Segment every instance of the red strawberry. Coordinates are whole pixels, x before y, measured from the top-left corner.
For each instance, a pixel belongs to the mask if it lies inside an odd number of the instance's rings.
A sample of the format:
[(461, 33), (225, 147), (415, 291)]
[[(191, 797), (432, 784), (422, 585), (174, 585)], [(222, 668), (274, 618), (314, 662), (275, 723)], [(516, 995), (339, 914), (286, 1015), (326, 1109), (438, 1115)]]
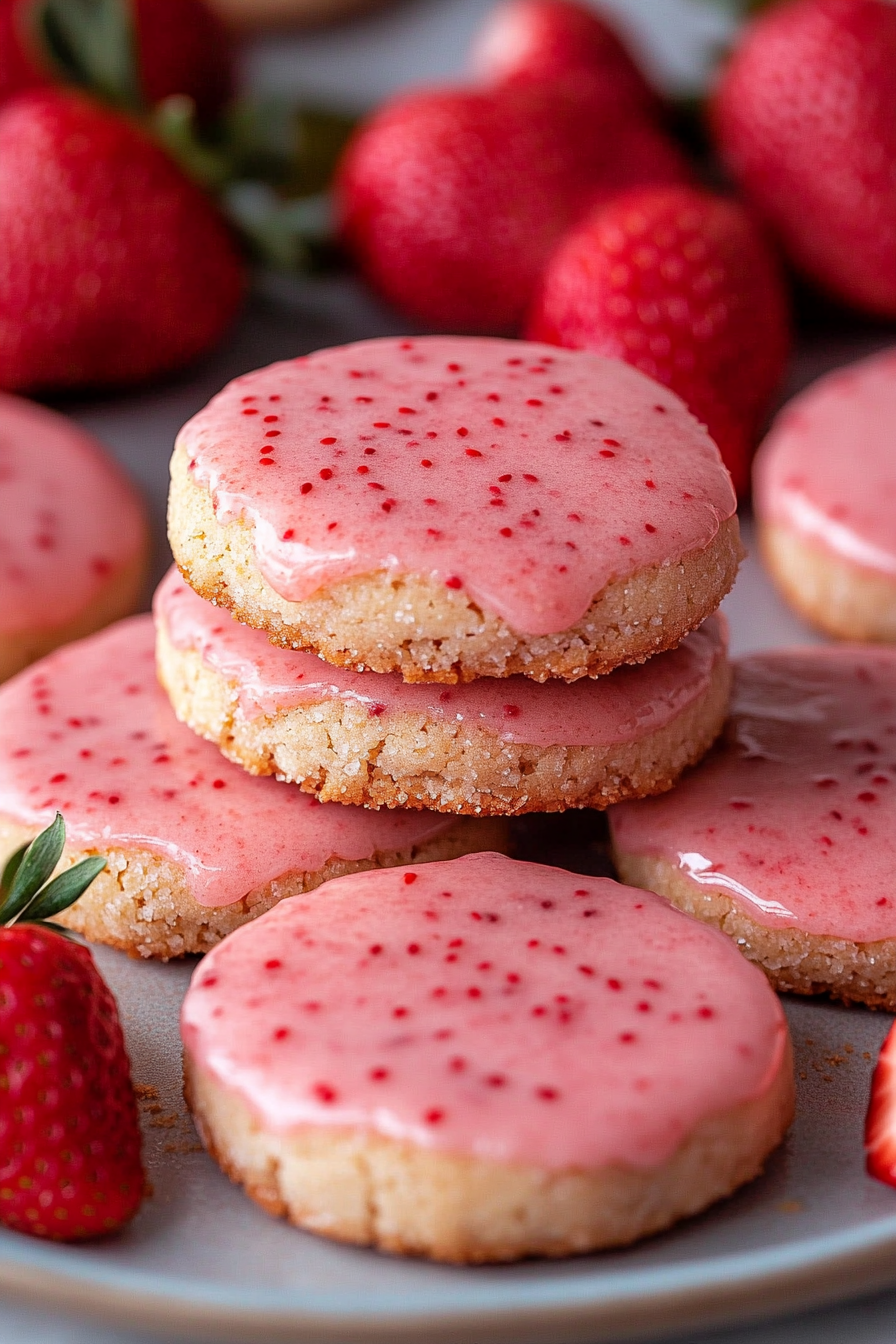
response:
[(78, 897), (105, 864), (102, 859), (86, 860), (43, 886), (61, 855), (64, 838), (62, 818), (57, 819), (29, 848), (14, 855), (2, 876), (0, 915), (0, 933), (0, 1121), (0, 1221), (9, 1228), (57, 1240), (75, 1240), (104, 1234), (125, 1224), (139, 1208), (144, 1186), (137, 1110), (123, 1038), (114, 999), (95, 967), (91, 953), (44, 922)]
[(896, 1025), (890, 1030), (883, 1044), (873, 1076), (865, 1129), (866, 1164), (869, 1174), (886, 1183), (896, 1186)]
[(511, 329), (521, 321), (545, 263), (559, 239), (598, 194), (632, 181), (683, 180), (689, 173), (676, 148), (653, 126), (616, 121), (601, 90), (582, 98), (555, 88), (534, 85), (495, 91), (438, 90), (416, 93), (393, 101), (361, 127), (346, 151), (337, 179), (337, 197), (343, 238), (369, 282), (397, 307), (425, 323), (456, 329), (495, 331)]
[(734, 177), (776, 231), (793, 263), (832, 294), (876, 314), (896, 317), (896, 7), (884, 0), (796, 0), (773, 7), (751, 24), (720, 82), (711, 111), (718, 145)]
[(783, 376), (789, 345), (787, 301), (774, 259), (760, 232), (739, 204), (690, 187), (643, 188), (616, 198), (592, 214), (562, 242), (548, 267), (528, 325), (528, 338), (571, 348), (587, 349), (625, 360), (674, 390), (707, 425), (740, 492), (747, 490), (752, 451), (772, 396)]
[(472, 52), (473, 70), (484, 83), (494, 86), (526, 82), (566, 83), (580, 88), (596, 82), (608, 90), (618, 109), (653, 112), (657, 99), (618, 33), (593, 9), (574, 0), (507, 0), (491, 12), (478, 36)]
[(180, 367), (215, 344), (233, 320), (243, 292), (243, 268), (227, 229), (208, 198), (186, 178), (162, 150), (130, 122), (75, 93), (51, 90), (22, 95), (0, 111), (0, 387), (17, 390), (132, 382)]
[(110, 55), (115, 45), (113, 65), (135, 64), (135, 69), (113, 71), (114, 83), (136, 83), (136, 91), (150, 106), (173, 93), (191, 95), (203, 117), (218, 111), (233, 93), (233, 62), (226, 28), (202, 0), (101, 0), (87, 9), (72, 6), (69, 0), (0, 0), (0, 104), (19, 92), (65, 81), (65, 71), (54, 59), (45, 37), (45, 23), (53, 23), (61, 5), (80, 40), (76, 45), (87, 75), (95, 68), (108, 75)]

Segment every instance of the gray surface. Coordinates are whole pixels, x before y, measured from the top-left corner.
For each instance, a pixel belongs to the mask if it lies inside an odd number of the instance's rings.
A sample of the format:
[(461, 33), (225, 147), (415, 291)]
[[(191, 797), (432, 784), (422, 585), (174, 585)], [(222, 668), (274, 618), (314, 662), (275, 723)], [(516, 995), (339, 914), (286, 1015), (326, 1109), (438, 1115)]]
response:
[[(499, 1298), (518, 1285), (546, 1280), (574, 1291), (587, 1276), (620, 1274), (640, 1265), (645, 1276), (661, 1263), (689, 1265), (747, 1246), (791, 1248), (815, 1233), (875, 1225), (896, 1231), (896, 1195), (863, 1177), (860, 1139), (870, 1061), (890, 1019), (820, 1004), (791, 1004), (804, 1092), (796, 1131), (762, 1180), (722, 1208), (648, 1245), (624, 1254), (554, 1265), (468, 1272), (393, 1262), (365, 1253), (331, 1247), (269, 1221), (231, 1188), (202, 1152), (196, 1152), (180, 1106), (175, 1011), (185, 969), (136, 965), (111, 952), (100, 953), (104, 968), (120, 996), (137, 1078), (160, 1087), (162, 1112), (146, 1117), (148, 1150), (156, 1191), (131, 1233), (105, 1248), (61, 1253), (114, 1266), (140, 1263), (174, 1275), (199, 1274), (225, 1287), (251, 1281), (277, 1293), (298, 1276), (312, 1294), (330, 1292), (374, 1306), (389, 1294), (406, 1303), (416, 1296)], [(107, 442), (148, 491), (159, 537), (156, 574), (166, 565), (163, 529), (166, 462), (175, 430), (233, 373), (322, 345), (398, 330), (400, 324), (347, 282), (261, 286), (244, 320), (226, 348), (182, 380), (126, 398), (68, 404), (68, 409)], [(302, 40), (281, 38), (256, 45), (246, 69), (257, 87), (308, 90), (362, 107), (407, 82), (450, 75), (460, 64), (466, 39), (491, 0), (420, 0), (335, 33)], [(724, 24), (712, 7), (681, 0), (615, 0), (608, 7), (625, 14), (654, 71), (668, 84), (683, 87), (698, 83), (709, 49), (723, 36)], [(896, 1292), (770, 1324), (685, 1337), (706, 1344), (889, 1344), (896, 1339)], [(728, 603), (736, 651), (808, 638), (804, 627), (783, 609), (755, 563), (750, 561)], [(0, 1307), (0, 1342), (7, 1344), (142, 1344), (151, 1337), (17, 1306)], [(880, 332), (806, 341), (794, 366), (792, 385), (886, 340)], [(576, 867), (588, 862), (587, 834), (532, 822), (533, 834), (552, 844), (551, 856)]]
[[(336, 30), (293, 38), (276, 37), (255, 43), (245, 68), (254, 87), (289, 93), (300, 90), (361, 109), (374, 104), (398, 88), (411, 84), (456, 78), (463, 69), (472, 34), (496, 0), (404, 0), (391, 9)], [(700, 0), (602, 0), (600, 7), (615, 18), (655, 81), (673, 92), (689, 92), (701, 87), (718, 51), (733, 30), (724, 5)]]

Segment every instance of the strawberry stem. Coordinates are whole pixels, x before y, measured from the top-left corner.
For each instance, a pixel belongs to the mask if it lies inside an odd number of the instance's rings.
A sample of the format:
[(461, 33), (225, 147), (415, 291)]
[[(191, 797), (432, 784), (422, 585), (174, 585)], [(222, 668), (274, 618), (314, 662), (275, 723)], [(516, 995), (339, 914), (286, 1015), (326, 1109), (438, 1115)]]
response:
[[(324, 214), (319, 199), (329, 185), (337, 161), (355, 125), (355, 118), (328, 108), (299, 106), (283, 98), (237, 99), (208, 124), (200, 118), (192, 97), (174, 93), (149, 108), (141, 86), (138, 40), (130, 0), (31, 0), (28, 16), (35, 42), (62, 82), (78, 86), (116, 108), (135, 115), (192, 180), (214, 196), (252, 255), (279, 270), (296, 271), (320, 268), (330, 262), (331, 230), (323, 225)], [(233, 206), (227, 194), (234, 187), (237, 204)]]
[(65, 81), (86, 88), (98, 96), (118, 106), (134, 111), (143, 111), (144, 105), (138, 71), (136, 41), (130, 5), (124, 0), (38, 0), (32, 19), (41, 47)]
[(7, 862), (0, 878), (0, 926), (11, 925), (17, 921), (41, 923), (66, 909), (80, 897), (107, 863), (101, 856), (90, 856), (49, 881), (52, 874), (62, 855), (65, 841), (65, 824), (62, 815), (57, 812), (54, 821), (32, 841), (16, 851)]
[(228, 108), (215, 127), (200, 126), (192, 99), (177, 95), (161, 101), (153, 110), (151, 124), (154, 134), (189, 177), (217, 196), (219, 206), (238, 232), (251, 255), (274, 269), (293, 272), (324, 269), (331, 261), (333, 231), (326, 192), (339, 157), (355, 125), (354, 118), (323, 108), (300, 108), (281, 99), (239, 99)]
[(779, 0), (703, 0), (703, 2), (715, 8), (724, 10), (739, 18), (746, 18), (758, 13), (763, 10), (769, 8), (774, 2), (778, 4)]

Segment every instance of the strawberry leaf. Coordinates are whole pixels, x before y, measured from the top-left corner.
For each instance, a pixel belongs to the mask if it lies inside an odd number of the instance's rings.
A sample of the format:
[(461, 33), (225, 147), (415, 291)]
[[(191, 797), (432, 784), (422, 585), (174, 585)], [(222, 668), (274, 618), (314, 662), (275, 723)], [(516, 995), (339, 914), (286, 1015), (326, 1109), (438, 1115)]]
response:
[(131, 9), (126, 0), (37, 0), (32, 18), (38, 41), (45, 55), (64, 81), (83, 87), (106, 101), (133, 111), (143, 111), (144, 103), (139, 77), (137, 48)]
[(17, 918), (28, 906), (51, 875), (58, 862), (63, 850), (65, 837), (65, 828), (62, 816), (58, 811), (53, 823), (36, 837), (27, 848), (19, 864), (8, 894), (0, 909), (0, 923), (6, 924)]
[(11, 855), (3, 869), (2, 876), (0, 876), (0, 908), (8, 896), (17, 873), (28, 847), (28, 841)]
[(284, 201), (270, 187), (258, 182), (234, 183), (222, 196), (222, 205), (226, 214), (240, 231), (252, 254), (264, 264), (283, 271), (311, 270), (316, 248), (323, 248), (331, 232), (329, 199), (323, 195)]
[(71, 905), (80, 897), (106, 865), (105, 858), (91, 855), (49, 881), (62, 855), (65, 841), (65, 826), (63, 816), (57, 812), (53, 823), (28, 844), (16, 851), (6, 863), (0, 883), (0, 926), (12, 924), (17, 920), (41, 925)]
[(96, 877), (106, 866), (106, 860), (99, 856), (90, 856), (59, 875), (41, 890), (26, 909), (25, 914), (28, 922), (40, 922), (49, 919), (67, 908), (84, 893)]

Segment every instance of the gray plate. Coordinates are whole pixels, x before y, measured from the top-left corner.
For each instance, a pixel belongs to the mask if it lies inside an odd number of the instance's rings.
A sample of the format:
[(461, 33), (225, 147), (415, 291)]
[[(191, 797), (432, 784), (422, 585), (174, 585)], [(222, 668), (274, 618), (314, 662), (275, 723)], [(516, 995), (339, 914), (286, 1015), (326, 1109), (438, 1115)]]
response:
[[(146, 1152), (154, 1193), (129, 1231), (103, 1245), (65, 1249), (0, 1232), (0, 1293), (121, 1323), (217, 1339), (376, 1344), (503, 1340), (519, 1344), (639, 1337), (796, 1308), (896, 1282), (896, 1194), (864, 1176), (861, 1139), (870, 1070), (890, 1018), (815, 1002), (788, 1004), (795, 1039), (800, 1092), (797, 1124), (763, 1177), (733, 1199), (661, 1238), (624, 1252), (557, 1263), (467, 1270), (400, 1261), (319, 1241), (268, 1218), (233, 1188), (199, 1148), (181, 1099), (177, 1011), (192, 967), (139, 964), (104, 949), (97, 957), (119, 999), (137, 1081), (159, 1094), (144, 1101)], [(348, 282), (263, 284), (229, 346), (181, 382), (122, 398), (65, 407), (106, 441), (144, 486), (153, 509), (157, 540), (156, 578), (168, 563), (163, 524), (167, 461), (175, 431), (229, 376), (321, 346), (400, 330), (395, 318), (377, 307)], [(256, 85), (293, 90), (297, 84), (363, 102), (409, 80), (447, 73), (459, 61), (468, 33), (491, 0), (420, 0), (357, 26), (298, 44), (281, 39), (258, 46), (247, 65)], [(676, 0), (613, 0), (613, 8), (628, 12), (655, 68), (686, 83), (698, 76), (705, 50), (724, 31), (719, 8)], [(750, 562), (727, 604), (737, 652), (811, 637), (779, 604), (756, 564)], [(522, 854), (583, 871), (599, 871), (603, 862), (601, 821), (585, 816), (529, 819), (518, 827)], [(794, 367), (793, 388), (824, 369), (886, 342), (880, 333), (845, 333), (805, 345)]]
[(143, 1103), (146, 1153), (154, 1193), (127, 1234), (95, 1247), (59, 1248), (7, 1233), (0, 1235), (0, 1288), (36, 1301), (101, 1316), (132, 1327), (141, 1324), (220, 1339), (369, 1342), (510, 1340), (522, 1344), (629, 1337), (768, 1312), (862, 1291), (896, 1278), (896, 1193), (864, 1176), (861, 1132), (871, 1069), (889, 1020), (885, 1015), (797, 1001), (788, 1004), (799, 1073), (798, 1117), (792, 1133), (758, 1182), (702, 1217), (630, 1251), (549, 1264), (532, 1262), (514, 1267), (459, 1269), (403, 1261), (323, 1242), (267, 1217), (243, 1196), (200, 1149), (181, 1098), (177, 1010), (193, 966), (141, 964), (102, 949), (97, 958), (119, 999), (137, 1081), (158, 1094)]

